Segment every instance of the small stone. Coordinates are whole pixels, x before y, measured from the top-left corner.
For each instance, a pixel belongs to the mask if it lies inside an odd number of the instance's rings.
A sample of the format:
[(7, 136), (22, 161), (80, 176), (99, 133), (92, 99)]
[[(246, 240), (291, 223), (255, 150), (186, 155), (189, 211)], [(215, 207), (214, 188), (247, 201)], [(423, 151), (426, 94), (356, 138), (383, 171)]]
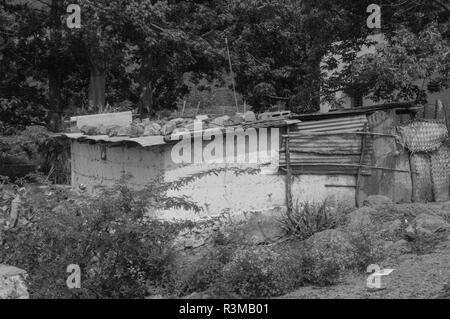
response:
[(125, 127), (120, 127), (118, 131), (118, 136), (129, 136), (131, 133), (131, 126), (127, 126)]
[(169, 135), (175, 130), (176, 126), (177, 125), (173, 122), (168, 122), (162, 126), (161, 130), (161, 134), (165, 136), (168, 135)]
[(244, 122), (244, 118), (241, 114), (237, 114), (233, 116), (230, 120), (233, 125), (238, 125), (243, 123)]
[(97, 127), (93, 126), (89, 126), (86, 125), (82, 126), (80, 130), (83, 134), (88, 135), (98, 135), (98, 132)]
[(254, 112), (252, 111), (248, 111), (244, 114), (244, 118), (245, 122), (249, 122), (256, 121), (256, 116)]
[(106, 135), (108, 135), (110, 137), (118, 136), (120, 130), (120, 126), (116, 125), (111, 125), (113, 126), (108, 126), (107, 130), (106, 131)]
[(136, 137), (138, 137), (143, 135), (145, 131), (145, 128), (143, 126), (135, 124), (134, 125), (132, 124), (130, 128), (130, 131), (129, 136)]
[(99, 125), (97, 129), (98, 129), (98, 134), (101, 135), (107, 135), (107, 126), (106, 126), (102, 124), (100, 125)]
[(145, 126), (143, 134), (145, 136), (154, 136), (161, 135), (161, 127), (158, 123), (154, 122), (152, 122)]
[(209, 118), (208, 115), (197, 115), (196, 118), (196, 120), (203, 121), (207, 120)]
[(191, 239), (187, 239), (184, 243), (184, 247), (187, 248), (197, 248), (206, 244), (205, 240), (201, 238), (199, 239), (189, 238)]
[(231, 120), (230, 119), (230, 117), (226, 115), (218, 117), (214, 119), (213, 119), (211, 123), (216, 125), (218, 126), (222, 126), (226, 125), (227, 121)]
[(183, 118), (176, 118), (171, 120), (168, 122), (174, 123), (176, 126), (181, 124), (185, 122), (185, 119)]

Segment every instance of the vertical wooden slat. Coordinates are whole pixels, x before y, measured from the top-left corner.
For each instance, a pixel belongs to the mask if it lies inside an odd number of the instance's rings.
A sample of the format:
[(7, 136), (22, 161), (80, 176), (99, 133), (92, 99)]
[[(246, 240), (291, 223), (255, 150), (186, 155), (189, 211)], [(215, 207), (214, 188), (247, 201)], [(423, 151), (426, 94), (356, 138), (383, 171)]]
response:
[[(362, 135), (361, 144), (361, 151), (359, 165), (357, 172), (356, 182), (355, 197), (355, 202), (357, 207), (359, 207), (359, 200), (360, 184), (362, 169), (362, 167), (364, 160), (366, 145), (367, 138), (368, 134), (364, 134)], [(368, 131), (368, 127), (367, 122), (364, 126), (364, 132), (367, 133)]]
[(450, 133), (450, 125), (447, 112), (447, 105), (443, 105), (442, 101), (438, 99), (436, 103), (437, 103), (438, 107), (436, 108), (440, 108), (439, 107), (443, 109), (444, 117), (445, 117), (445, 121), (444, 123), (446, 124), (448, 132)]
[(290, 129), (288, 125), (287, 128), (287, 134), (285, 138), (285, 149), (286, 171), (286, 204), (288, 216), (289, 218), (293, 208), (292, 199), (292, 172), (290, 162), (290, 153), (289, 138)]

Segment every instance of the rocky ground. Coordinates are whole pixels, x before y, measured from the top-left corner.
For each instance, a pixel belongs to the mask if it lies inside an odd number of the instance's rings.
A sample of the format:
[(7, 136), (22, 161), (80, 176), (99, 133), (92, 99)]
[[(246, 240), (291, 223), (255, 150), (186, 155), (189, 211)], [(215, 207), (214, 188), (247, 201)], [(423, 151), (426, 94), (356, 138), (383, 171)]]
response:
[[(306, 246), (316, 253), (315, 260), (331, 259), (344, 267), (358, 258), (355, 252), (355, 243), (352, 239), (355, 232), (361, 232), (371, 237), (383, 253), (376, 263), (383, 269), (395, 269), (391, 274), (382, 277), (382, 289), (374, 291), (367, 288), (368, 274), (354, 271), (343, 272), (337, 283), (329, 286), (305, 286), (281, 297), (297, 299), (324, 298), (340, 299), (345, 298), (371, 299), (380, 298), (450, 298), (450, 202), (434, 203), (394, 204), (387, 197), (373, 196), (364, 202), (364, 206), (345, 215), (345, 223), (335, 229), (327, 229), (316, 233), (304, 241), (286, 241), (270, 244), (275, 248), (298, 251)], [(0, 298), (29, 298), (23, 280), (26, 276), (25, 272), (17, 268), (0, 264)], [(244, 238), (257, 247), (279, 237), (277, 232), (269, 232), (274, 226), (274, 220), (263, 220), (259, 215), (254, 217), (254, 222), (258, 227), (249, 222), (241, 229), (245, 234)], [(204, 238), (182, 237), (180, 248), (190, 251), (206, 250), (208, 246)], [(191, 264), (203, 254), (191, 252), (182, 257)], [(205, 228), (193, 229), (194, 235), (205, 234)], [(201, 294), (194, 294), (188, 298), (204, 298)], [(12, 193), (4, 192), (4, 196), (13, 198)], [(218, 226), (214, 224), (211, 229), (215, 230)]]
[(384, 298), (388, 299), (409, 298), (450, 298), (450, 242), (447, 243), (432, 253), (423, 255), (411, 254), (406, 254), (401, 256), (395, 261), (388, 262), (384, 263), (384, 267), (396, 269), (389, 276), (383, 277), (382, 282), (386, 285), (385, 289), (377, 291), (370, 291), (366, 286), (367, 275), (363, 274), (352, 274), (345, 276), (339, 284), (333, 286), (321, 287), (303, 287), (282, 297), (292, 299), (315, 299), (319, 298), (334, 299), (371, 299)]
[(280, 298), (301, 299), (331, 298), (372, 299), (383, 298), (387, 299), (408, 298), (450, 298), (450, 239), (449, 232), (450, 203), (408, 204), (397, 205), (387, 202), (383, 198), (380, 202), (366, 203), (366, 206), (352, 213), (350, 217), (350, 223), (372, 223), (386, 237), (392, 237), (385, 241), (386, 257), (380, 264), (382, 269), (395, 269), (390, 275), (382, 277), (382, 290), (369, 290), (366, 285), (368, 274), (358, 273), (360, 274), (350, 273), (342, 277), (338, 284), (325, 287), (305, 286)]

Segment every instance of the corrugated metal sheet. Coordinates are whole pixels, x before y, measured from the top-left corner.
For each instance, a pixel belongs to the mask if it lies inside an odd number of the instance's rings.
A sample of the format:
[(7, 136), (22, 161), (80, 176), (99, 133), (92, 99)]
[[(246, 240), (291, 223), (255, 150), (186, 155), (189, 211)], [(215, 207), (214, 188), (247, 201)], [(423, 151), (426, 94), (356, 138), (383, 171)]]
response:
[(143, 147), (146, 147), (165, 144), (167, 142), (180, 140), (183, 136), (187, 136), (207, 133), (209, 136), (213, 134), (224, 134), (228, 128), (241, 128), (245, 129), (252, 128), (264, 128), (293, 126), (301, 122), (299, 120), (283, 119), (275, 119), (273, 120), (269, 120), (257, 121), (235, 126), (208, 128), (197, 131), (190, 131), (186, 129), (185, 132), (178, 133), (173, 136), (148, 136), (136, 137), (122, 136), (110, 137), (106, 135), (86, 135), (82, 133), (61, 133), (60, 136), (64, 136), (73, 139), (82, 141), (83, 140), (97, 142), (123, 143), (128, 142), (133, 142), (138, 144)]
[(296, 135), (290, 138), (290, 150), (294, 153), (311, 153), (328, 155), (330, 154), (355, 155), (360, 154), (361, 148), (361, 136), (359, 135), (336, 136), (332, 135), (321, 136), (309, 135), (297, 135), (293, 133), (290, 135)]
[(403, 102), (399, 103), (386, 103), (382, 104), (363, 107), (350, 108), (348, 109), (334, 110), (329, 112), (321, 113), (319, 112), (315, 113), (299, 114), (292, 117), (303, 121), (312, 120), (318, 120), (331, 119), (361, 115), (367, 116), (377, 111), (381, 111), (394, 110), (397, 114), (402, 113), (407, 113), (412, 114), (424, 108), (420, 106), (417, 106), (410, 102)]
[[(338, 173), (355, 175), (358, 169), (356, 166), (360, 164), (361, 156), (362, 134), (350, 134), (353, 132), (362, 132), (367, 122), (366, 116), (353, 116), (355, 117), (338, 118), (315, 121), (304, 122), (291, 126), (289, 137), (290, 160), (292, 169), (294, 174), (305, 174), (309, 173), (320, 174)], [(371, 143), (366, 143), (366, 151), (362, 163), (365, 165), (370, 165), (371, 159)], [(280, 165), (286, 165), (285, 146), (285, 139), (283, 139), (283, 145), (280, 155)], [(355, 165), (354, 168), (338, 165)], [(363, 169), (365, 175), (369, 173), (368, 169)], [(369, 136), (366, 141), (372, 140)]]
[(309, 132), (326, 132), (331, 133), (342, 132), (346, 132), (363, 131), (364, 126), (367, 122), (367, 116), (356, 116), (352, 117), (329, 119), (317, 121), (310, 121), (302, 122), (296, 125), (292, 125), (291, 131), (292, 133)]

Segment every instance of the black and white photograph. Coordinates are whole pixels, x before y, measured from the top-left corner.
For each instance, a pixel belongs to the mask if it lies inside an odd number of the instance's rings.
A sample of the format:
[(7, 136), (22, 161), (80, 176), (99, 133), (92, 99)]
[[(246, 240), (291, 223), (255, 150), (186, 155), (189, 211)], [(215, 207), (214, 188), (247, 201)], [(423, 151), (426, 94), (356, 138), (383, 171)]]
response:
[(450, 0), (0, 0), (0, 299), (138, 299), (155, 306), (164, 304), (166, 317), (187, 318), (280, 318), (284, 302), (295, 310), (312, 299), (450, 299)]

